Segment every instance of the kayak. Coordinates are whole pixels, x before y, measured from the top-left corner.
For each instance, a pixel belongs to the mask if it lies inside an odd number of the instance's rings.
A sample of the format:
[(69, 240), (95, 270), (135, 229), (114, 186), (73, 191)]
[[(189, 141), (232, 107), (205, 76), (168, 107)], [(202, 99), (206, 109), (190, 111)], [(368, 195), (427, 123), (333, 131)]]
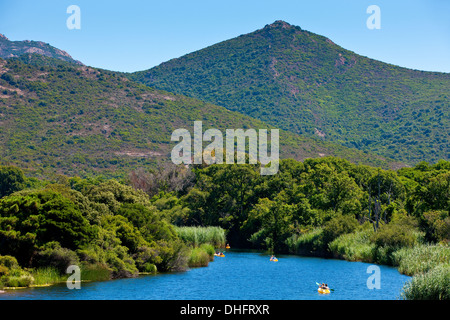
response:
[(279, 260), (277, 259), (270, 259), (270, 261), (277, 262)]
[(230, 246), (226, 246), (226, 249), (230, 249)]
[(214, 254), (214, 256), (225, 257), (225, 255), (223, 254), (219, 254), (221, 255), (217, 254)]
[(318, 291), (318, 293), (323, 294), (329, 294), (330, 292), (330, 290), (329, 289), (325, 289), (319, 288)]

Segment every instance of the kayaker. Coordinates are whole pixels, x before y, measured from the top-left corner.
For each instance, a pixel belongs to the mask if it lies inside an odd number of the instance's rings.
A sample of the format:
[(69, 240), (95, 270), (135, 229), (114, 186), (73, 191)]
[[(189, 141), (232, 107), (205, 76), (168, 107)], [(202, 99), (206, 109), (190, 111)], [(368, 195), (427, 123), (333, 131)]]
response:
[(327, 290), (328, 289), (329, 291), (329, 288), (327, 284), (323, 283), (319, 286), (320, 289)]

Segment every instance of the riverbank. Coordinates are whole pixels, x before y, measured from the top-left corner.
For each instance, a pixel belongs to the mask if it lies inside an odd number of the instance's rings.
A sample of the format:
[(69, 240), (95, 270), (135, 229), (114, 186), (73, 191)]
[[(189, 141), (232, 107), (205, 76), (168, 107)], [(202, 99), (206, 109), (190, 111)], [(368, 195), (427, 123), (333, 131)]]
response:
[(408, 245), (399, 245), (400, 233), (396, 235), (397, 243), (389, 243), (387, 238), (381, 243), (376, 241), (376, 236), (378, 236), (370, 225), (366, 224), (358, 227), (353, 232), (340, 235), (328, 242), (324, 238), (324, 228), (317, 228), (298, 237), (292, 237), (288, 242), (290, 253), (298, 254), (304, 256), (311, 256), (325, 258), (343, 259), (349, 261), (356, 261), (396, 267), (400, 273), (413, 277), (411, 281), (403, 287), (401, 298), (409, 300), (425, 299), (438, 300), (450, 300), (450, 247), (446, 244), (429, 244), (424, 242), (421, 234), (416, 234), (414, 240)]

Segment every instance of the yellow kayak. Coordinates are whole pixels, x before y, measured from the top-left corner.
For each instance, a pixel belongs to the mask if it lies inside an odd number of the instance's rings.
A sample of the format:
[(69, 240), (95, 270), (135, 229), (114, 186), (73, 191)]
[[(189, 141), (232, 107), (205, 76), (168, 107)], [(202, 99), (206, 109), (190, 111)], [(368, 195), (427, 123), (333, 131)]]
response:
[(226, 246), (226, 249), (230, 249), (230, 246)]
[(330, 292), (330, 290), (329, 289), (325, 289), (319, 288), (318, 291), (318, 293), (323, 294), (329, 294)]
[(277, 259), (270, 259), (270, 261), (277, 262), (279, 260)]
[(214, 256), (225, 257), (225, 255), (223, 254), (219, 254), (221, 255), (217, 254), (214, 254)]

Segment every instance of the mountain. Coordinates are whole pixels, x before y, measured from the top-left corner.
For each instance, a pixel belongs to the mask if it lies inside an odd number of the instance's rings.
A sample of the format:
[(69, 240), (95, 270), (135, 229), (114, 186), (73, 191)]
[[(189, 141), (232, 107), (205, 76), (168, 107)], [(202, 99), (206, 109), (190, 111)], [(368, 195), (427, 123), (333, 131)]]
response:
[[(186, 128), (192, 132), (195, 119), (203, 121), (203, 129), (216, 128), (225, 133), (225, 129), (252, 128), (256, 129), (274, 128), (261, 121), (200, 100), (159, 90), (131, 81), (119, 73), (73, 64), (57, 64), (55, 59), (40, 56), (40, 59), (47, 62), (39, 65), (29, 64), (17, 58), (0, 59), (0, 164), (13, 164), (29, 170), (36, 176), (54, 173), (85, 176), (99, 173), (108, 176), (121, 176), (140, 166), (153, 166), (159, 161), (168, 161), (172, 149), (177, 143), (170, 140), (172, 132), (179, 128)], [(392, 168), (401, 165), (394, 161), (337, 145), (299, 136), (286, 131), (280, 131), (280, 157), (299, 159), (332, 155), (346, 158), (354, 162)]]
[(151, 69), (129, 74), (129, 78), (155, 88), (186, 95), (216, 104), (266, 122), (275, 126), (303, 136), (313, 137), (389, 157), (412, 165), (421, 161), (435, 162), (439, 159), (450, 160), (449, 142), (450, 74), (413, 70), (374, 60), (344, 49), (329, 39), (281, 21), (277, 21), (259, 30), (220, 43), (163, 63)]
[(4, 35), (0, 33), (0, 58), (6, 59), (11, 58), (17, 58), (21, 57), (24, 59), (29, 61), (33, 60), (41, 60), (39, 56), (44, 56), (54, 58), (63, 61), (80, 65), (82, 65), (82, 63), (74, 59), (66, 52), (41, 41), (31, 41), (27, 40), (21, 41), (11, 41)]

